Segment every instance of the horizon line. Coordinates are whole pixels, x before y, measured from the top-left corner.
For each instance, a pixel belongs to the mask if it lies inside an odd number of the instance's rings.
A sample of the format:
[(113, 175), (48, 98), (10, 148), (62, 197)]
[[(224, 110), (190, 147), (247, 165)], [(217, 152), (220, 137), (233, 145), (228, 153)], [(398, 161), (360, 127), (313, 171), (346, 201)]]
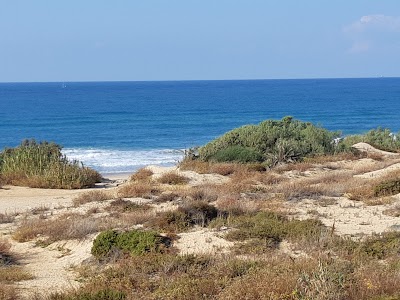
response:
[(160, 79), (152, 80), (80, 80), (76, 81), (72, 80), (64, 81), (7, 81), (0, 81), (0, 84), (9, 83), (92, 83), (99, 82), (97, 83), (116, 82), (188, 82), (211, 81), (265, 81), (272, 80), (270, 81), (277, 80), (319, 80), (342, 79), (371, 79), (400, 78), (400, 76), (373, 76), (369, 77), (315, 77), (293, 78), (261, 78), (239, 79), (176, 79), (164, 80)]

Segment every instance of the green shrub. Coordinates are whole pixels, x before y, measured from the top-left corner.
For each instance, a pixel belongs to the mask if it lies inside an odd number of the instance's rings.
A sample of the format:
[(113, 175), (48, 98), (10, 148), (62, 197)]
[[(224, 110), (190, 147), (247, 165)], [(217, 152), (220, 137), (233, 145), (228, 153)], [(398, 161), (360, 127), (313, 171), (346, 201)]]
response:
[(400, 232), (389, 232), (378, 236), (374, 236), (370, 237), (363, 242), (361, 244), (358, 250), (358, 255), (371, 257), (379, 259), (383, 259), (391, 255), (400, 255)]
[(258, 162), (262, 160), (267, 161), (270, 165), (274, 165), (280, 162), (286, 162), (295, 161), (310, 156), (335, 153), (336, 147), (332, 140), (340, 135), (338, 132), (332, 132), (312, 124), (295, 120), (291, 117), (286, 117), (279, 121), (273, 120), (269, 120), (262, 122), (258, 125), (248, 125), (235, 129), (212, 141), (199, 149), (199, 159), (206, 161), (215, 160), (224, 161)]
[(238, 230), (230, 231), (227, 235), (227, 239), (238, 240), (259, 239), (264, 241), (269, 245), (273, 245), (281, 241), (285, 238), (296, 240), (300, 239), (317, 240), (325, 228), (319, 220), (310, 219), (306, 220), (288, 220), (285, 216), (272, 212), (261, 212), (254, 215), (244, 215), (232, 218), (229, 223)]
[(100, 174), (94, 170), (83, 166), (79, 161), (69, 161), (61, 152), (61, 147), (57, 144), (45, 142), (38, 143), (34, 140), (28, 140), (21, 143), (21, 145), (15, 148), (8, 148), (0, 152), (0, 175), (3, 181), (10, 184), (19, 185), (26, 185), (31, 187), (48, 188), (57, 188), (70, 189), (88, 187), (93, 186), (96, 182), (100, 182), (102, 178)]
[(348, 136), (340, 143), (340, 147), (348, 149), (350, 147), (354, 144), (361, 142), (367, 143), (379, 149), (387, 151), (391, 151), (395, 152), (400, 149), (400, 132), (396, 135), (392, 134), (390, 129), (378, 127), (377, 129), (373, 129), (369, 131), (365, 134), (359, 135), (354, 135)]
[(162, 237), (155, 232), (151, 231), (132, 230), (125, 232), (117, 232), (113, 230), (109, 230), (99, 234), (94, 241), (91, 252), (95, 257), (100, 258), (106, 257), (114, 250), (119, 250), (125, 253), (128, 253), (132, 255), (140, 255), (149, 252), (161, 252), (162, 250), (161, 244), (163, 243)]
[(212, 157), (211, 160), (218, 162), (237, 162), (241, 163), (258, 162), (262, 162), (263, 158), (262, 154), (253, 149), (248, 147), (238, 146), (230, 146), (230, 147), (223, 149), (218, 150)]
[(400, 179), (393, 179), (395, 180), (391, 180), (383, 182), (374, 187), (374, 194), (376, 197), (381, 196), (388, 196), (400, 193)]

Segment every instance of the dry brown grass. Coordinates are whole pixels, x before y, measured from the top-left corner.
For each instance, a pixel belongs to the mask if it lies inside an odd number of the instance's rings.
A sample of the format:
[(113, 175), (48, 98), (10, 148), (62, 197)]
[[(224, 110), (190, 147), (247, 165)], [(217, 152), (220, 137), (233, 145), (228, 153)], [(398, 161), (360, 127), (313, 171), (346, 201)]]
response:
[(16, 291), (14, 287), (10, 285), (2, 283), (0, 283), (0, 300), (15, 300), (19, 299), (19, 298)]
[(4, 213), (0, 213), (0, 224), (9, 223), (10, 223), (14, 222), (16, 214)]
[(172, 172), (168, 172), (161, 175), (157, 180), (159, 183), (173, 185), (182, 185), (187, 184), (190, 180), (189, 178), (174, 171), (170, 171)]
[(130, 177), (130, 181), (150, 181), (153, 174), (153, 173), (150, 169), (144, 168), (142, 168), (138, 170)]
[(131, 182), (120, 187), (118, 191), (118, 196), (121, 197), (130, 198), (135, 197), (150, 198), (154, 195), (158, 195), (160, 193), (160, 189), (156, 186), (155, 185), (148, 182)]
[(113, 195), (109, 192), (108, 192), (101, 190), (92, 190), (94, 191), (90, 191), (79, 194), (76, 198), (73, 199), (73, 203), (75, 207), (91, 202), (101, 202), (107, 200), (113, 199)]
[(19, 242), (25, 242), (31, 240), (37, 239), (41, 240), (45, 243), (49, 244), (53, 242), (61, 240), (82, 239), (86, 238), (90, 234), (91, 234), (114, 227), (112, 220), (94, 218), (90, 218), (86, 215), (74, 214), (66, 214), (54, 219), (34, 219), (26, 220), (14, 231), (13, 236), (14, 239)]
[(278, 173), (282, 173), (292, 171), (296, 171), (302, 173), (311, 169), (314, 168), (313, 164), (312, 164), (308, 162), (299, 162), (295, 163), (289, 163), (281, 165), (278, 166), (274, 168), (274, 171)]
[(25, 271), (22, 267), (16, 266), (7, 266), (5, 267), (0, 267), (0, 282), (3, 283), (11, 283), (19, 281), (28, 280), (33, 278), (33, 276), (29, 273)]
[(393, 207), (387, 209), (383, 211), (384, 214), (389, 216), (396, 217), (400, 217), (400, 204), (398, 204)]

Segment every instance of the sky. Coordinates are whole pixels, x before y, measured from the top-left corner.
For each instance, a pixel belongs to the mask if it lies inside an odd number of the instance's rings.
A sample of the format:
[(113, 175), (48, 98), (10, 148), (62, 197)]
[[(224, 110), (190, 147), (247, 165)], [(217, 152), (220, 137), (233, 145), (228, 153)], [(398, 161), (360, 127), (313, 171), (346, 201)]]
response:
[(32, 82), (181, 80), (264, 79), (362, 77), (400, 77), (400, 0), (184, 0), (47, 0), (0, 0), (0, 82)]

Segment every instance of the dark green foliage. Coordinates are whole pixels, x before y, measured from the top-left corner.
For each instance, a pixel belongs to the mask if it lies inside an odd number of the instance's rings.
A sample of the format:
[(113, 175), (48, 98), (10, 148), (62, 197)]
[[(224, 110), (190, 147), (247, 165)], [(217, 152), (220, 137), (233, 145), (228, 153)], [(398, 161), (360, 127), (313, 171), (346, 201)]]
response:
[(276, 213), (270, 212), (261, 212), (254, 215), (245, 215), (234, 218), (229, 222), (238, 229), (228, 233), (227, 238), (235, 240), (260, 239), (265, 240), (268, 244), (273, 245), (281, 241), (285, 238), (292, 239), (302, 239), (317, 240), (325, 228), (322, 223), (318, 220), (311, 219), (307, 220), (288, 220), (286, 217)]
[(400, 193), (400, 179), (393, 179), (395, 180), (391, 180), (383, 182), (374, 187), (374, 194), (376, 197), (381, 196), (388, 196)]
[(205, 226), (212, 220), (216, 218), (218, 214), (218, 210), (213, 206), (204, 201), (196, 201), (191, 201), (179, 207), (177, 210), (164, 212), (159, 214), (158, 217), (146, 224), (150, 227), (154, 227), (164, 231), (171, 232), (184, 231), (188, 229), (194, 225)]
[(113, 230), (109, 230), (99, 234), (94, 241), (91, 252), (97, 258), (107, 257), (114, 249), (133, 255), (140, 255), (149, 252), (160, 252), (161, 250), (162, 238), (157, 233), (150, 231), (133, 230), (125, 232), (117, 232)]
[(8, 148), (0, 153), (0, 175), (3, 181), (10, 184), (21, 185), (26, 185), (31, 187), (50, 188), (64, 188), (68, 189), (88, 187), (92, 186), (97, 182), (101, 181), (101, 175), (95, 171), (82, 165), (77, 161), (69, 161), (61, 152), (61, 147), (54, 143), (43, 142), (38, 143), (34, 140), (26, 140), (19, 146), (15, 148)]
[(262, 162), (263, 158), (262, 154), (253, 149), (248, 147), (238, 146), (232, 146), (227, 148), (218, 150), (213, 156), (212, 159), (217, 162), (237, 162), (241, 163), (258, 162)]
[(229, 161), (256, 162), (263, 160), (268, 162), (271, 166), (281, 162), (286, 162), (295, 161), (307, 156), (309, 156), (334, 153), (336, 148), (332, 140), (340, 135), (338, 132), (331, 132), (325, 129), (312, 124), (295, 120), (291, 117), (286, 117), (279, 121), (273, 120), (269, 120), (262, 122), (258, 125), (247, 125), (230, 131), (199, 149), (199, 159), (207, 161), (217, 160), (222, 162), (224, 158)]
[(367, 256), (379, 259), (383, 259), (391, 255), (400, 255), (400, 232), (391, 232), (383, 234), (382, 236), (374, 236), (367, 239), (362, 243), (357, 251), (359, 255), (363, 256)]

